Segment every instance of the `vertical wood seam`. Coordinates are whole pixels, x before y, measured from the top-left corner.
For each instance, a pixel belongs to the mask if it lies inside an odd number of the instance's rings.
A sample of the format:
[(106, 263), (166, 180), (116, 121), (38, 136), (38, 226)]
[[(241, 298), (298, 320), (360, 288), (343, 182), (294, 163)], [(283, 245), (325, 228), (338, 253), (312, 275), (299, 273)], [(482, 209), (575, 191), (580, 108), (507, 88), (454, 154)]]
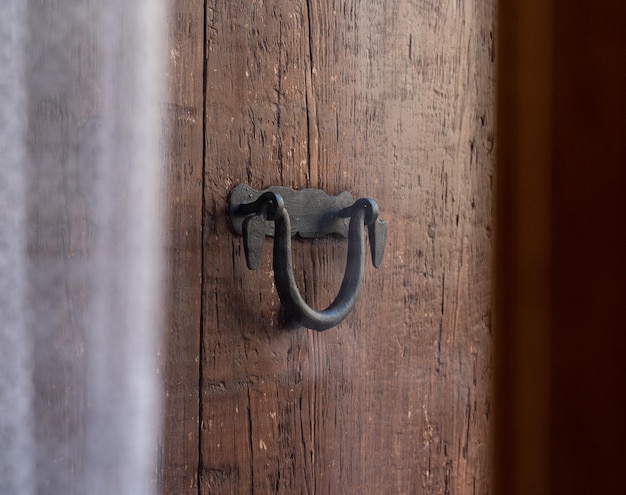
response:
[[(313, 50), (312, 27), (312, 13), (311, 0), (305, 0), (307, 17), (306, 27), (308, 32), (306, 38), (308, 45), (309, 66), (305, 68), (305, 83), (306, 87), (305, 94), (306, 118), (307, 154), (308, 186), (311, 187), (320, 185), (319, 159), (319, 152), (313, 158), (313, 146), (319, 146), (319, 135), (315, 96), (313, 85), (314, 67)], [(313, 183), (313, 166), (315, 166), (316, 172), (316, 181)], [(315, 126), (315, 138), (313, 140), (312, 131), (313, 123)], [(312, 163), (315, 158), (315, 164)], [(315, 143), (311, 142), (315, 139)]]
[(198, 495), (202, 493), (201, 485), (203, 468), (202, 445), (203, 403), (203, 371), (204, 349), (204, 330), (205, 268), (205, 242), (206, 208), (206, 168), (207, 152), (206, 129), (207, 108), (208, 52), (207, 46), (208, 40), (207, 24), (208, 20), (208, 0), (203, 1), (203, 50), (202, 93), (202, 163), (201, 168), (202, 180), (201, 221), (200, 232), (201, 244), (200, 248), (201, 254), (199, 330), (198, 375), (198, 443), (197, 490)]

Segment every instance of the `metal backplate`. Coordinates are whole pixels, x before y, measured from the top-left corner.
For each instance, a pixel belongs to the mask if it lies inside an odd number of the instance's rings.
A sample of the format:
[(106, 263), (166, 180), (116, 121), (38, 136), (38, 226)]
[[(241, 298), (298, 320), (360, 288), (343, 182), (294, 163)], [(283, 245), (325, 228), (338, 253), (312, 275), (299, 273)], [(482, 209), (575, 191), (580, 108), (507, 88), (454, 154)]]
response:
[[(240, 184), (231, 191), (229, 202), (230, 218), (236, 233), (242, 234), (242, 223), (248, 215), (237, 214), (240, 205), (253, 202), (262, 194), (268, 191), (280, 194), (284, 201), (284, 205), (291, 220), (291, 237), (298, 235), (303, 238), (310, 238), (323, 237), (333, 234), (347, 238), (348, 232), (349, 218), (338, 218), (338, 212), (354, 203), (353, 195), (346, 191), (332, 197), (320, 189), (308, 189), (296, 190), (286, 187), (272, 186), (262, 191), (258, 191), (244, 184)], [(265, 221), (265, 236), (274, 236), (274, 222)]]

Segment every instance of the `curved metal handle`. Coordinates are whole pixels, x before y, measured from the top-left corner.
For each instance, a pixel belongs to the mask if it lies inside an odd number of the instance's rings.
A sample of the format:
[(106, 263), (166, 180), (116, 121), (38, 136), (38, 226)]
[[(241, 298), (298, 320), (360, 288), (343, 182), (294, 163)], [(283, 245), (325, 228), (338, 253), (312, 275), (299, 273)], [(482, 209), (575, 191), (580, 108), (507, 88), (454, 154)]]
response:
[(363, 229), (368, 228), (373, 265), (378, 268), (381, 262), (387, 233), (386, 223), (378, 219), (378, 206), (374, 200), (367, 198), (357, 200), (353, 204), (334, 213), (334, 217), (349, 218), (347, 266), (339, 292), (329, 307), (324, 310), (315, 310), (306, 303), (299, 292), (293, 272), (291, 245), (292, 226), (290, 217), (282, 197), (278, 192), (266, 191), (253, 202), (238, 205), (230, 214), (243, 215), (253, 214), (243, 220), (242, 229), (247, 262), (250, 268), (255, 269), (259, 263), (265, 234), (264, 229), (267, 220), (273, 221), (275, 226), (273, 256), (273, 264), (276, 288), (284, 309), (285, 317), (288, 323), (294, 323), (319, 331), (334, 327), (346, 318), (355, 305), (363, 278), (366, 246)]
[(273, 254), (274, 272), (277, 292), (283, 304), (286, 318), (290, 322), (294, 322), (311, 329), (321, 331), (335, 326), (345, 319), (352, 310), (356, 302), (363, 278), (365, 254), (366, 250), (364, 232), (365, 225), (370, 226), (376, 222), (378, 213), (378, 205), (371, 199), (361, 199), (351, 207), (347, 208), (339, 214), (343, 217), (350, 217), (348, 240), (347, 266), (339, 292), (334, 300), (327, 309), (319, 311), (312, 308), (304, 301), (297, 287), (293, 272), (291, 252), (290, 219), (286, 209), (275, 220), (276, 228)]

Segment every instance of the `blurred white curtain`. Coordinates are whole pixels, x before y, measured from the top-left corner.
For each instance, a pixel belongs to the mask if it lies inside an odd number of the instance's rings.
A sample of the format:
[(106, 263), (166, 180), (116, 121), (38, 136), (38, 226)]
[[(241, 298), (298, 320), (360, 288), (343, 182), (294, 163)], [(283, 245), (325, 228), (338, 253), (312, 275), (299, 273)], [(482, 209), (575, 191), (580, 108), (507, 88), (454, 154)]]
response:
[(143, 494), (157, 490), (157, 442), (160, 420), (158, 365), (157, 358), (162, 307), (160, 207), (161, 165), (159, 100), (163, 74), (164, 1), (158, 0), (2, 0), (0, 8), (0, 494)]

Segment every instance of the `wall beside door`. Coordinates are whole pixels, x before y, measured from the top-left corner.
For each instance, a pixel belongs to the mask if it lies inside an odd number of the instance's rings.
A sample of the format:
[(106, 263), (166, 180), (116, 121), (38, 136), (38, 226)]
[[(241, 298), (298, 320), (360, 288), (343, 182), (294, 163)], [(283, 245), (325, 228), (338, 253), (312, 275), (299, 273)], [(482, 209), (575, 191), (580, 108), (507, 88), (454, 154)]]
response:
[[(494, 140), (494, 2), (360, 1), (258, 1), (206, 2), (179, 0), (173, 3), (170, 18), (168, 115), (164, 124), (170, 140), (168, 205), (170, 213), (169, 259), (170, 289), (167, 340), (163, 353), (166, 405), (160, 477), (163, 493), (458, 493), (486, 493), (489, 487), (488, 442), (490, 407), (491, 208)], [(376, 199), (390, 230), (381, 269), (366, 266), (364, 284), (354, 312), (339, 326), (321, 333), (284, 327), (273, 282), (269, 239), (259, 271), (247, 270), (240, 237), (233, 233), (226, 214), (228, 192), (241, 181), (259, 189), (272, 185), (320, 188), (334, 195), (344, 190)], [(317, 309), (327, 306), (339, 289), (345, 265), (346, 244), (334, 238), (295, 242), (294, 267), (303, 296)]]
[(622, 392), (626, 346), (623, 318), (626, 240), (624, 142), (626, 67), (624, 60), (626, 5), (618, 0), (605, 1), (599, 9), (581, 1), (520, 1), (502, 2), (499, 11), (499, 113), (497, 295), (496, 367), (495, 484), (496, 493), (549, 495), (601, 493), (618, 493), (623, 489), (624, 443), (626, 439), (626, 401)]

